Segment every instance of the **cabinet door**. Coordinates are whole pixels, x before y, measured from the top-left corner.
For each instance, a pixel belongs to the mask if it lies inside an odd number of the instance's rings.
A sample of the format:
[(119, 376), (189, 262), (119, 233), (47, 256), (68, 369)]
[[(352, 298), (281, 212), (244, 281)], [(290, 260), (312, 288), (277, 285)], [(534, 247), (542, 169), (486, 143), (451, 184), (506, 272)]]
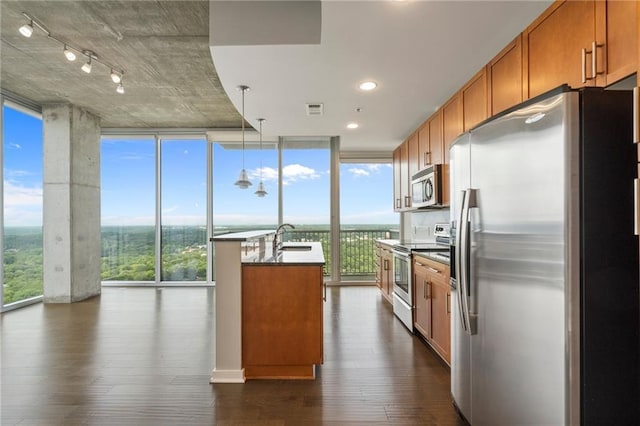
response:
[(496, 114), (522, 102), (523, 98), (522, 55), (522, 36), (520, 35), (500, 52), (489, 64), (487, 68), (489, 103), (489, 115), (491, 116)]
[(448, 164), (449, 162), (449, 148), (451, 144), (459, 135), (463, 133), (463, 126), (461, 109), (461, 97), (459, 91), (443, 106), (442, 111), (443, 116), (442, 119), (443, 141), (444, 153), (444, 162)]
[(568, 1), (555, 3), (528, 27), (524, 33), (524, 37), (527, 66), (526, 70), (529, 99), (565, 83), (574, 88), (590, 85), (595, 85), (595, 80), (588, 80), (583, 83), (583, 70), (587, 78), (592, 77), (591, 60), (591, 54), (586, 55), (586, 61), (582, 61), (582, 49), (591, 50), (592, 42), (597, 41), (596, 34), (596, 5), (594, 1)]
[(432, 336), (431, 343), (435, 350), (448, 362), (450, 361), (450, 305), (449, 286), (445, 284), (443, 280), (433, 278), (430, 280), (431, 310), (432, 318), (431, 316)]
[(418, 134), (419, 152), (419, 159), (420, 169), (421, 169), (428, 165), (433, 163), (430, 146), (429, 122), (425, 122), (419, 129), (417, 133)]
[(463, 130), (467, 131), (487, 118), (487, 95), (486, 72), (486, 67), (479, 72), (462, 88)]
[(393, 192), (393, 198), (394, 196), (393, 205), (394, 211), (399, 211), (402, 207), (401, 181), (401, 149), (399, 146), (393, 153), (393, 181), (394, 185)]
[(608, 85), (636, 72), (637, 56), (637, 1), (606, 1), (606, 47), (604, 51), (606, 55), (606, 84)]
[(442, 110), (438, 110), (428, 121), (430, 149), (430, 159), (432, 164), (444, 164), (445, 162), (443, 139), (443, 133), (442, 128), (443, 124), (442, 119)]
[[(412, 177), (416, 172), (420, 170), (419, 139), (419, 133), (420, 132), (416, 131), (409, 137), (408, 142), (408, 150), (409, 168), (407, 178), (408, 182), (410, 182)], [(407, 193), (410, 194), (410, 192)]]
[(430, 300), (428, 297), (429, 287), (425, 268), (420, 259), (416, 259), (413, 264), (414, 270), (414, 300), (415, 310), (414, 327), (428, 342), (431, 338), (431, 307)]
[(411, 207), (411, 201), (409, 195), (410, 188), (409, 187), (409, 144), (406, 140), (400, 147), (400, 191), (402, 202), (401, 209), (406, 209)]
[(393, 288), (392, 265), (393, 259), (391, 251), (385, 250), (382, 260), (383, 264), (382, 284), (382, 288), (383, 294), (387, 300), (387, 301), (392, 302)]

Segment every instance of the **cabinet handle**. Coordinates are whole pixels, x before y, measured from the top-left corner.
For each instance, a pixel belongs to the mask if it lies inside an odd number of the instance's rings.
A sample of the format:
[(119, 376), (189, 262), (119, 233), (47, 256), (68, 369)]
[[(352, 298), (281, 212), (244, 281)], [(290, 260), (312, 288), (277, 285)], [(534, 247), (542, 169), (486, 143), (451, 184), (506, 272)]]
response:
[(323, 291), (324, 289), (323, 297), (323, 301), (325, 301), (326, 303), (327, 297), (327, 286), (326, 282), (323, 282)]
[(634, 87), (633, 92), (633, 139), (634, 143), (640, 143), (640, 128), (639, 130), (640, 122), (640, 87)]
[(592, 70), (592, 79), (595, 79), (598, 73), (597, 72), (597, 60), (596, 62), (597, 54), (597, 45), (596, 41), (592, 41), (592, 65), (591, 63)]
[(450, 308), (450, 293), (447, 293), (446, 305), (447, 311), (446, 309), (447, 314), (449, 314), (451, 313)]
[(385, 271), (389, 270), (389, 263), (388, 259), (384, 259), (384, 263), (383, 267)]
[(405, 196), (404, 199), (404, 206), (406, 207), (410, 207), (410, 196)]
[(425, 290), (428, 290), (425, 297), (426, 299), (430, 299), (431, 297), (431, 282), (427, 282), (429, 281), (425, 282)]
[(413, 261), (415, 262), (415, 265), (423, 267), (421, 266), (426, 266), (421, 263), (417, 261)]
[(396, 209), (400, 209), (401, 207), (401, 200), (402, 199), (398, 198), (396, 200)]
[(586, 83), (587, 79), (586, 74), (586, 56), (587, 52), (586, 48), (582, 48), (581, 53), (581, 72), (582, 72), (581, 76), (582, 83)]
[(427, 270), (434, 273), (441, 274), (442, 272), (438, 270), (431, 267), (427, 267)]
[(640, 200), (640, 196), (639, 189), (640, 191), (639, 179), (635, 177), (634, 182), (634, 234), (639, 236), (639, 219), (640, 209), (638, 203)]

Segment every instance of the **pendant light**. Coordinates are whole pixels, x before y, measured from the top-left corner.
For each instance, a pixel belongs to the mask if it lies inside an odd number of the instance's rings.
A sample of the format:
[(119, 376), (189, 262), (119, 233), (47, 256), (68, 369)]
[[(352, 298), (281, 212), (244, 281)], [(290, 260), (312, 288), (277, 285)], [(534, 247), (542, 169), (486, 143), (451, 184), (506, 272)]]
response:
[(260, 181), (258, 187), (254, 194), (261, 198), (268, 194), (264, 187), (262, 176), (263, 171), (262, 168), (262, 123), (266, 120), (263, 118), (256, 119), (259, 123), (260, 151)]
[(244, 106), (244, 98), (246, 90), (247, 91), (251, 89), (245, 85), (241, 85), (237, 87), (242, 93), (242, 157), (242, 169), (238, 179), (235, 183), (235, 185), (242, 189), (246, 189), (253, 184), (249, 181), (247, 173), (245, 169), (245, 129)]

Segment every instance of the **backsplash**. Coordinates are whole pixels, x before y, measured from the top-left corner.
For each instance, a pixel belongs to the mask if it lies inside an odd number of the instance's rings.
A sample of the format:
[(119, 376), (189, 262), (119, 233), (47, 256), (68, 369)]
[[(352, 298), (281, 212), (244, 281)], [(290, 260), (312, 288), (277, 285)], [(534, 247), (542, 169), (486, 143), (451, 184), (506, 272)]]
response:
[(404, 216), (402, 232), (401, 236), (403, 240), (409, 240), (417, 242), (435, 242), (434, 229), (436, 223), (450, 223), (450, 213), (449, 209), (439, 209), (437, 210), (425, 210), (403, 213)]

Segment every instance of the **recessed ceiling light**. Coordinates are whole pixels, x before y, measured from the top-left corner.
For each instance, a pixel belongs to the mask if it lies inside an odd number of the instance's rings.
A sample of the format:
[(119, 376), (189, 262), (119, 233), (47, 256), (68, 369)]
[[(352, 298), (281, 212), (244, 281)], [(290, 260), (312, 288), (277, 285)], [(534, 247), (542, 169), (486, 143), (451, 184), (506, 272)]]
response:
[(347, 128), (350, 129), (355, 129), (359, 127), (360, 126), (356, 123), (349, 123), (348, 125), (347, 123)]
[(359, 88), (364, 91), (369, 91), (374, 89), (377, 87), (377, 83), (373, 81), (365, 81), (359, 84)]

